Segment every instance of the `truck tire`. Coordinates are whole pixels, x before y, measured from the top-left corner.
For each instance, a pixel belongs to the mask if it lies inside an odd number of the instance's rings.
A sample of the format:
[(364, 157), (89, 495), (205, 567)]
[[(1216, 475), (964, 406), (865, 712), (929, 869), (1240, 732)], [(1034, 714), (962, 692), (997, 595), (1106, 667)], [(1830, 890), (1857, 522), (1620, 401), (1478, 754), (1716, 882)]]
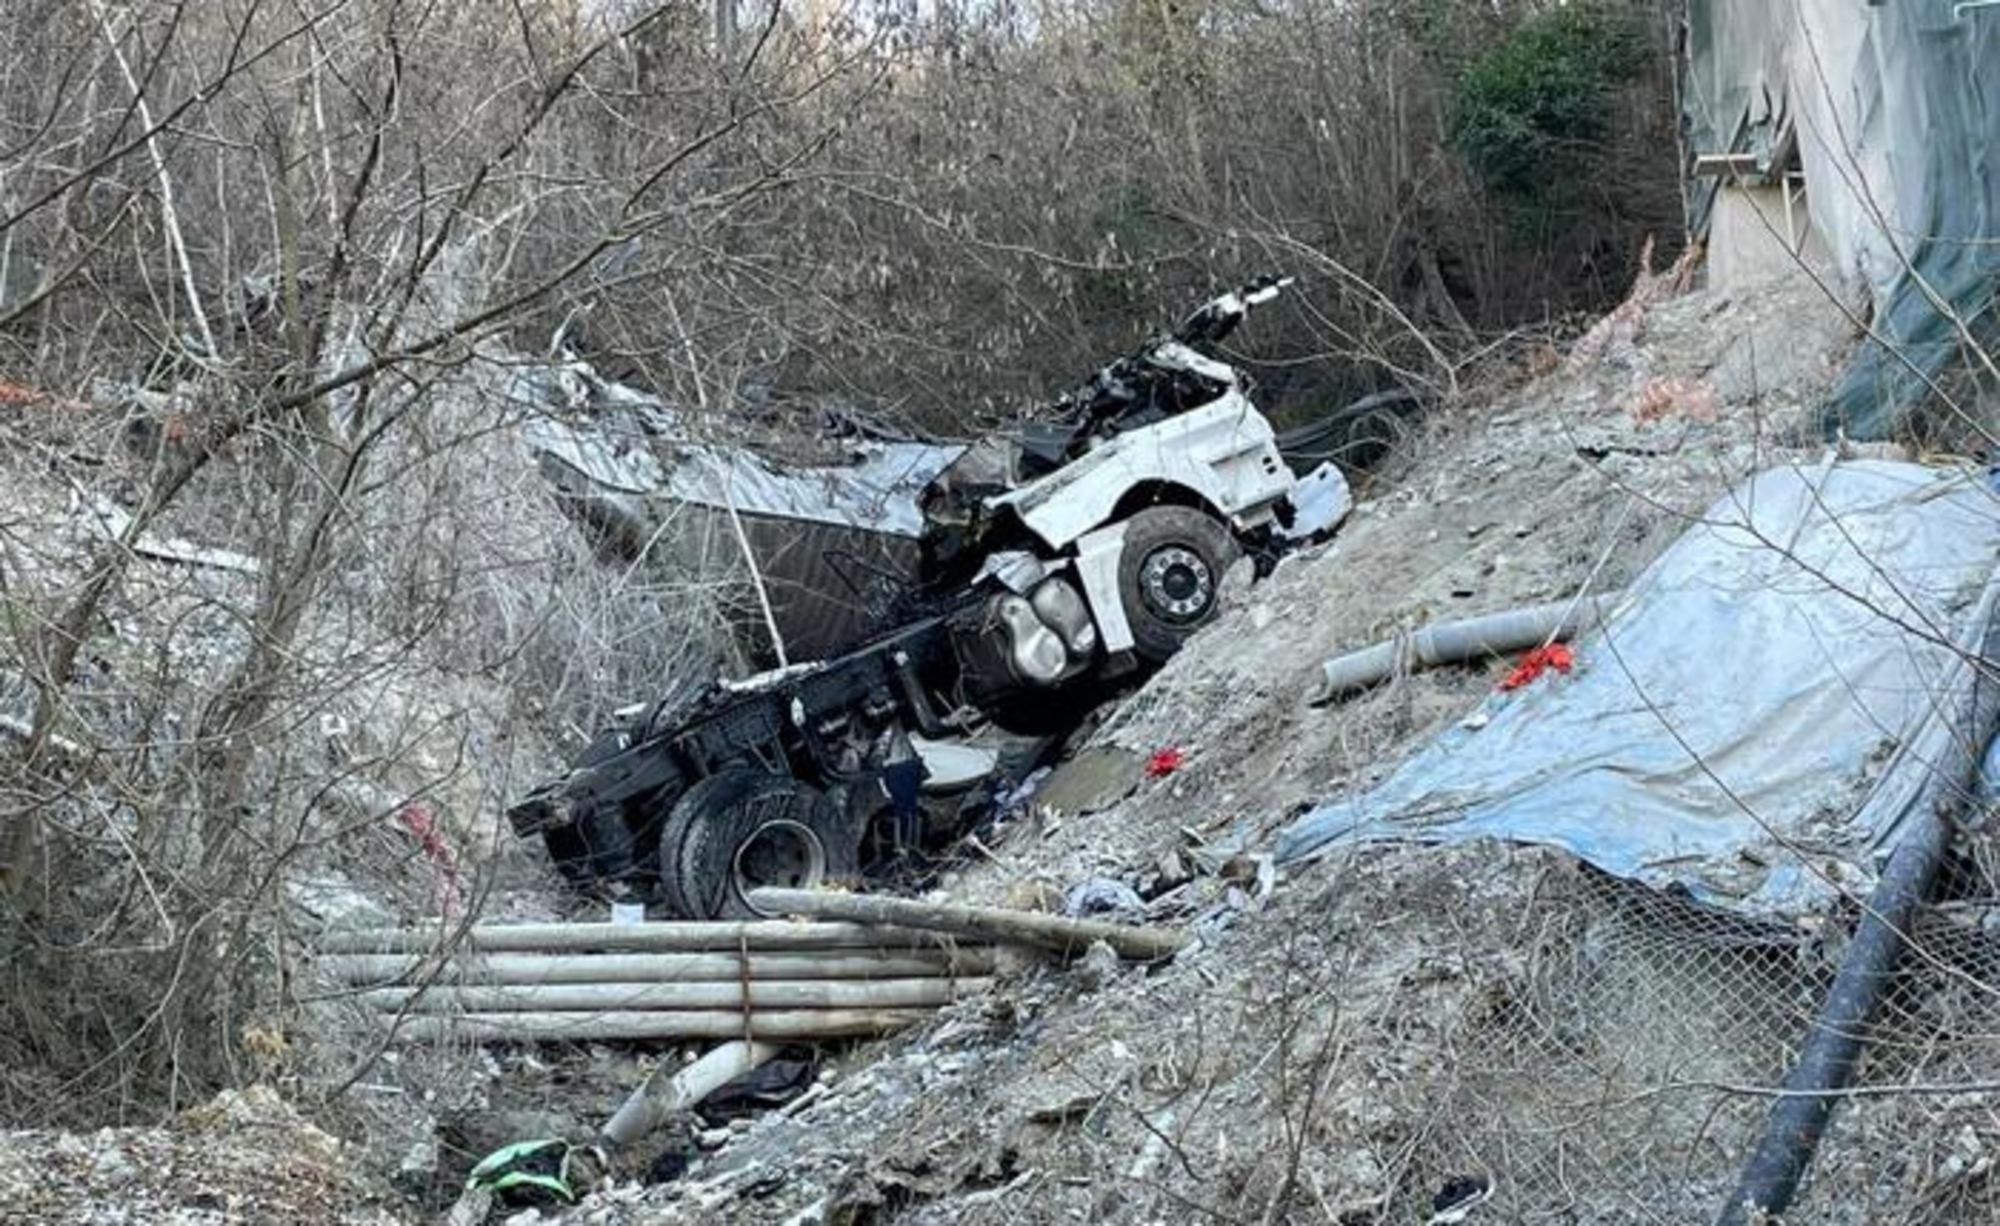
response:
[(697, 825), (741, 803), (775, 778), (767, 773), (745, 768), (727, 768), (694, 783), (676, 800), (662, 824), (657, 856), (660, 897), (672, 914), (686, 918), (703, 918), (694, 902), (684, 890), (680, 865), (688, 834)]
[[(668, 903), (680, 914), (691, 919), (751, 918), (759, 914), (747, 902), (748, 890), (764, 884), (808, 889), (828, 881), (850, 880), (858, 876), (861, 832), (840, 808), (819, 791), (794, 779), (738, 768), (705, 779), (682, 798), (662, 833), (661, 868)], [(677, 846), (670, 847), (668, 836), (677, 836)]]
[(1215, 616), (1226, 571), (1241, 557), (1241, 550), (1226, 525), (1205, 512), (1189, 507), (1168, 505), (1144, 508), (1128, 518), (1119, 569), (1119, 594), (1135, 643), (1135, 654), (1148, 665), (1165, 663), (1199, 627)]

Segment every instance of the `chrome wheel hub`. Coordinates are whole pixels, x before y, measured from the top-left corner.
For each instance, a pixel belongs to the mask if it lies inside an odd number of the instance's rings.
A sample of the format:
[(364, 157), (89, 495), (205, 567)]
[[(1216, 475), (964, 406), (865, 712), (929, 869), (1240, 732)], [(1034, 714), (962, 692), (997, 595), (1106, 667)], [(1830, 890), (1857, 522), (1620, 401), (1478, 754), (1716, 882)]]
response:
[(1188, 623), (1199, 619), (1209, 610), (1215, 599), (1215, 580), (1209, 565), (1191, 549), (1169, 544), (1155, 550), (1147, 556), (1141, 567), (1139, 578), (1140, 594), (1148, 610), (1163, 620), (1176, 623)]

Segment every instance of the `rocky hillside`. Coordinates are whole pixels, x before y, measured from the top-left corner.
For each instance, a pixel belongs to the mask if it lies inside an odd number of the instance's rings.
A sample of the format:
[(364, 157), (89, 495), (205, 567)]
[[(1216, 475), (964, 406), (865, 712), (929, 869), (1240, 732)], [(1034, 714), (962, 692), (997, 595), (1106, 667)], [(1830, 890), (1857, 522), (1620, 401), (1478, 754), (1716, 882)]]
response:
[[(903, 1038), (834, 1051), (806, 1097), (716, 1131), (657, 1137), (673, 1166), (628, 1158), (581, 1206), (524, 1211), (510, 1221), (857, 1223), (1223, 1220), (1377, 1222), (1500, 1220), (1559, 1201), (1576, 1220), (1650, 1222), (1661, 1204), (1716, 1203), (1758, 1115), (1756, 1104), (1715, 1089), (1777, 1076), (1819, 981), (1794, 955), (1746, 945), (1709, 914), (1590, 873), (1552, 851), (1483, 844), (1447, 850), (1381, 846), (1278, 871), (1268, 855), (1273, 830), (1307, 804), (1364, 789), (1444, 726), (1477, 719), (1511, 661), (1414, 673), (1340, 704), (1311, 706), (1319, 660), (1433, 620), (1620, 587), (1720, 491), (1755, 469), (1819, 457), (1800, 429), (1852, 339), (1846, 316), (1815, 288), (1793, 280), (1740, 296), (1688, 291), (1652, 279), (1569, 352), (1486, 372), (1410, 437), (1333, 541), (1286, 560), (1142, 689), (1118, 702), (1045, 782), (1029, 810), (947, 870), (936, 892), (949, 899), (1048, 907), (1081, 882), (1114, 880), (1145, 896), (1145, 919), (1193, 926), (1201, 942), (1163, 967), (1025, 965)], [(134, 1131), (8, 1133), (0, 1143), (0, 1211), (19, 1221), (439, 1220), (472, 1157), (526, 1134), (588, 1135), (652, 1058), (641, 1050), (593, 1045), (481, 1052), (405, 1049), (323, 1113), (337, 1140), (264, 1088)], [(1857, 1110), (1816, 1193), (1825, 1207), (1960, 1188), (2000, 1137), (1968, 1100), (1958, 1126), (1916, 1139), (1914, 1160), (1886, 1171), (1871, 1154), (1908, 1123), (1890, 1107)], [(509, 848), (478, 883), (487, 916), (556, 915), (566, 903), (527, 848)], [(294, 1035), (326, 1063), (359, 1056), (354, 1019), (329, 1002)], [(352, 906), (381, 908), (380, 877), (344, 884)], [(1180, 767), (1154, 778), (1145, 761), (1171, 748)]]

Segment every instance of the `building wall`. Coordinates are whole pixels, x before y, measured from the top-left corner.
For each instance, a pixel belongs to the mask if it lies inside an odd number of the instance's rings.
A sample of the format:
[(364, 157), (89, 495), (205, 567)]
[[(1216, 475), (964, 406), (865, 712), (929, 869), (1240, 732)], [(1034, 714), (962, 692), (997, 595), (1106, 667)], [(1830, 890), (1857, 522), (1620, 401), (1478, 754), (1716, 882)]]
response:
[[(1960, 333), (1935, 307), (1942, 299), (1960, 319), (1989, 315), (1995, 275), (1999, 271), (2000, 159), (2000, 7), (1957, 14), (1949, 0), (1690, 0), (1684, 112), (1693, 154), (1771, 153), (1773, 174), (1794, 165), (1801, 171), (1815, 231), (1832, 277), (1866, 291), (1880, 335), (1900, 353), (1892, 357), (1865, 347), (1837, 394), (1827, 427), (1873, 437), (1935, 385), (1935, 374), (1964, 357)], [(1767, 186), (1755, 175), (1745, 183), (1697, 186), (1697, 207), (1713, 197), (1708, 234), (1715, 278), (1721, 282), (1769, 269), (1772, 253), (1754, 229)]]
[(1708, 284), (1718, 288), (1738, 288), (1783, 277), (1814, 276), (1823, 280), (1836, 276), (1832, 254), (1813, 222), (1808, 199), (1802, 190), (1794, 190), (1788, 208), (1785, 189), (1776, 185), (1745, 187), (1726, 185), (1719, 191), (1709, 225), (1708, 250)]

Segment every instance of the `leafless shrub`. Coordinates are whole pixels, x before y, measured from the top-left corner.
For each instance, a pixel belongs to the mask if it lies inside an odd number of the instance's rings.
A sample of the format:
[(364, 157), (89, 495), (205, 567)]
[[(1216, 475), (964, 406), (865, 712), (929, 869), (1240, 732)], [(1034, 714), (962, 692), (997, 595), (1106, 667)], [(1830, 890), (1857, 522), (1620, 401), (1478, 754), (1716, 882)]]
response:
[[(859, 400), (953, 431), (1034, 400), (1159, 320), (1162, 307), (1275, 264), (1311, 279), (1310, 308), (1258, 350), (1284, 400), (1302, 405), (1392, 380), (1449, 390), (1480, 329), (1601, 293), (1579, 268), (1637, 247), (1616, 226), (1557, 259), (1523, 248), (1483, 206), (1439, 144), (1451, 64), (1425, 55), (1395, 5), (999, 7), (892, 26), (870, 11), (746, 6), (718, 28), (700, 7), (535, 0), (506, 9), (377, 0), (218, 5), (11, 0), (0, 95), (0, 413), (9, 500), (0, 509), (0, 945), (0, 1116), (102, 1120), (151, 1111), (257, 1074), (298, 1018), (294, 921), (344, 870), (398, 910), (436, 910), (449, 877), (463, 913), (495, 881), (488, 851), (496, 802), (618, 703), (709, 665), (725, 615), (706, 574), (593, 559), (519, 453), (523, 408), (502, 392), (506, 368), (563, 327), (595, 363), (717, 426), (738, 420), (750, 385)], [(425, 835), (419, 807), (450, 837)]]

